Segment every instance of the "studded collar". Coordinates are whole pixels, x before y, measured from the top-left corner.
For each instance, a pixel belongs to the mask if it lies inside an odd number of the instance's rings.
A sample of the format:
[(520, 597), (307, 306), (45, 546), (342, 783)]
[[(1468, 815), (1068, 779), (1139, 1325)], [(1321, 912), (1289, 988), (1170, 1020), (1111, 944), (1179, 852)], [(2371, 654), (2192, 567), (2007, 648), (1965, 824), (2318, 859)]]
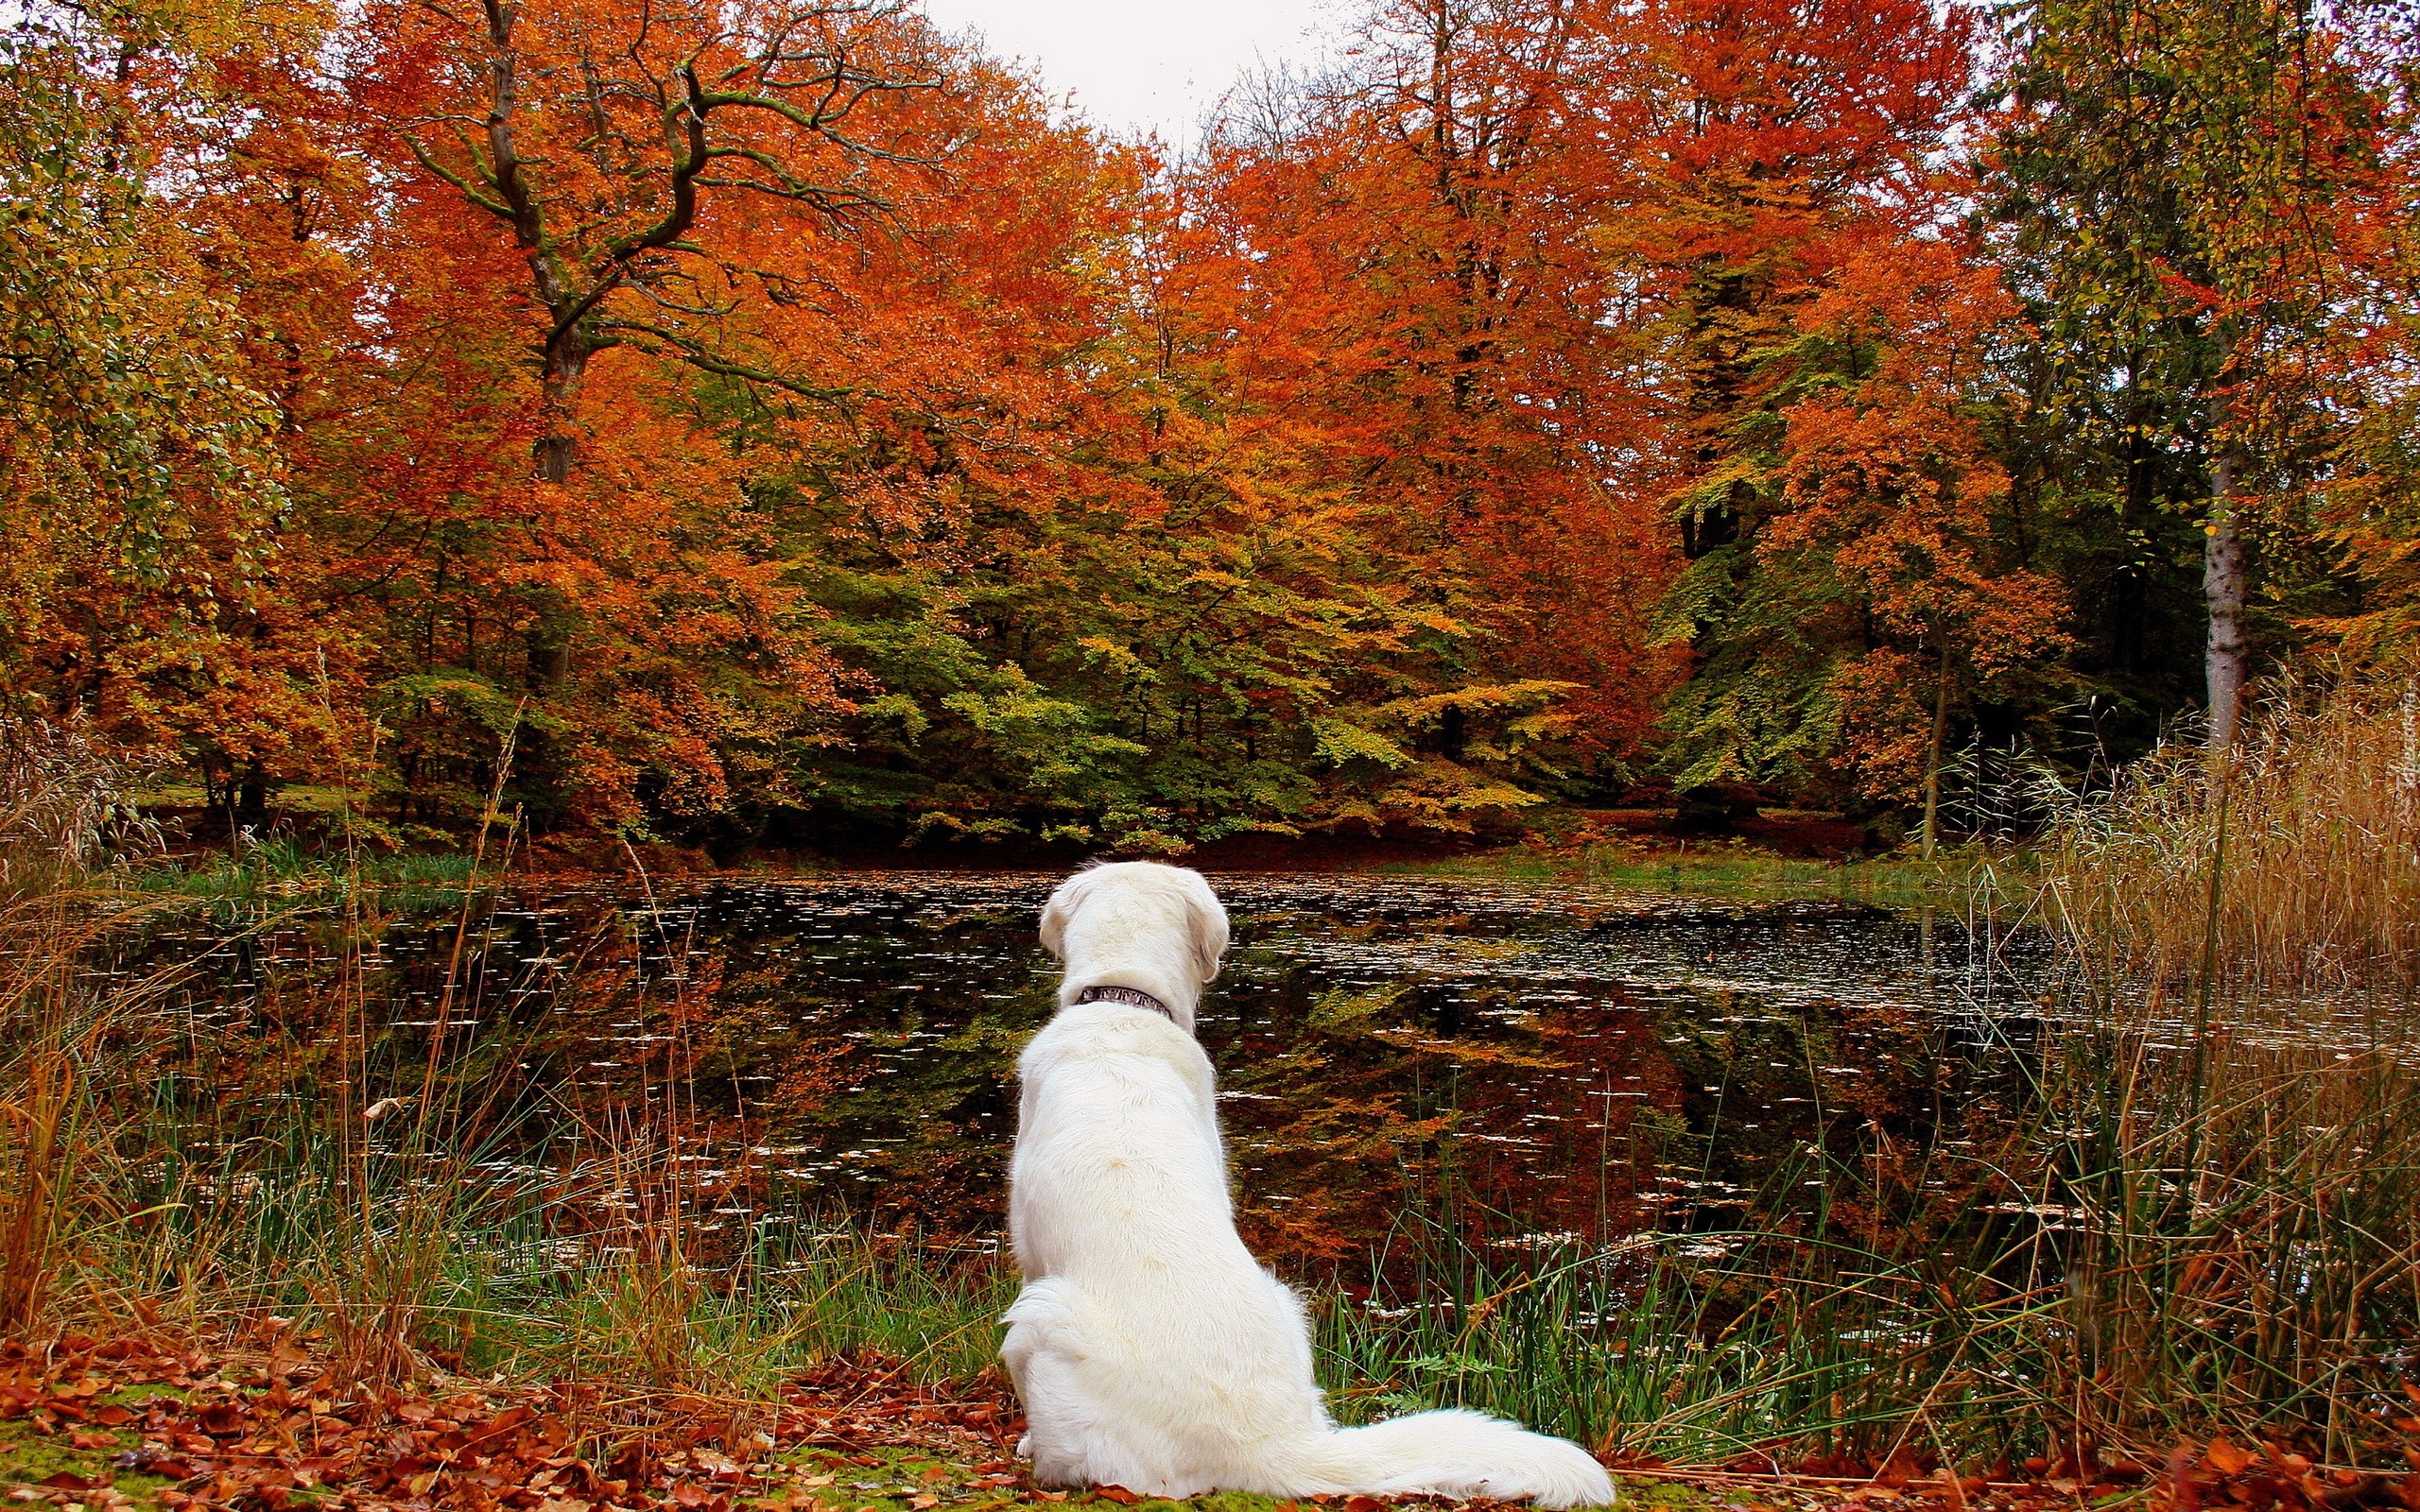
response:
[(1158, 998), (1138, 989), (1120, 986), (1096, 985), (1082, 989), (1076, 1001), (1078, 1005), (1100, 1002), (1115, 1002), (1156, 1011), (1173, 1022), (1177, 1022), (1173, 1011)]

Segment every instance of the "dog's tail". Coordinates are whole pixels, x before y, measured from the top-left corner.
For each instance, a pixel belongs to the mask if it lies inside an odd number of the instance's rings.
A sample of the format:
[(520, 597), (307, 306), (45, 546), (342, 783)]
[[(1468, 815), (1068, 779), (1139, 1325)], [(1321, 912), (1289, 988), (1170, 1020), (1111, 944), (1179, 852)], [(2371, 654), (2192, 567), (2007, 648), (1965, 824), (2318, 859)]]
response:
[(1457, 1498), (1528, 1499), (1540, 1509), (1607, 1505), (1614, 1502), (1614, 1487), (1606, 1469), (1576, 1443), (1523, 1430), (1518, 1425), (1475, 1412), (1456, 1409), (1427, 1412), (1325, 1435), (1311, 1451), (1313, 1475), (1346, 1490), (1375, 1495), (1431, 1494)]

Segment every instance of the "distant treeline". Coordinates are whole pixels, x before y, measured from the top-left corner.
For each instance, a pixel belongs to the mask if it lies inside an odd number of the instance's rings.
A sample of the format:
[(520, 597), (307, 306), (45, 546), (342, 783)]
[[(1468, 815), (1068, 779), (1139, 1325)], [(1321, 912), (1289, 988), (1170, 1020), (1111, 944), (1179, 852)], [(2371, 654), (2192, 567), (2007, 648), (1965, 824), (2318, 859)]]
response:
[(1600, 801), (1639, 782), (1751, 782), (1869, 813), (1918, 805), (1945, 751), (2132, 752), (2197, 710), (2227, 740), (2243, 680), (2288, 658), (2395, 658), (2420, 606), (2412, 34), (2408, 7), (2197, 0), (1372, 0), (1334, 74), (1249, 79), (1190, 154), (1112, 141), (1056, 113), (1039, 85), (887, 0), (135, 1), (27, 9), (0, 44), (0, 713), (90, 720), (112, 741), (166, 754), (237, 816), (297, 782), (360, 789), (399, 834), (457, 825), (496, 787), (540, 824), (674, 837), (832, 828), (1149, 846), (1344, 825), (1462, 828), (1545, 799)]

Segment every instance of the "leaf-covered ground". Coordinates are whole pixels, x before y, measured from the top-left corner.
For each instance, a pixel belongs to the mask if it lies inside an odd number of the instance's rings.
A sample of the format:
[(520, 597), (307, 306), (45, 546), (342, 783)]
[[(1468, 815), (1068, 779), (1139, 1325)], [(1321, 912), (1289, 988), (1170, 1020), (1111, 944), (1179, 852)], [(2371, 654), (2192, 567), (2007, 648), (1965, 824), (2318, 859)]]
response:
[[(1173, 1509), (1116, 1486), (1072, 1493), (1036, 1489), (1011, 1451), (1022, 1425), (1007, 1394), (987, 1380), (960, 1387), (920, 1386), (880, 1359), (836, 1360), (785, 1389), (779, 1405), (569, 1383), (536, 1388), (454, 1379), (435, 1386), (347, 1384), (309, 1345), (277, 1333), (248, 1349), (218, 1353), (156, 1335), (67, 1337), (51, 1349), (0, 1350), (0, 1488), (13, 1512), (299, 1512), (312, 1508), (448, 1512), (909, 1512), (1087, 1503)], [(2040, 1462), (1954, 1480), (1903, 1453), (1876, 1469), (1834, 1459), (1786, 1475), (1636, 1466), (1618, 1469), (1626, 1504), (1669, 1512), (2024, 1512), (2134, 1506), (2148, 1512), (2347, 1512), (2371, 1507), (2420, 1512), (2420, 1475), (2335, 1471), (2273, 1449), (2221, 1441), (2181, 1448), (2163, 1467)], [(1314, 1512), (1303, 1503), (1227, 1492), (1188, 1503), (1202, 1512)], [(1379, 1498), (1308, 1498), (1332, 1512), (1382, 1512)]]

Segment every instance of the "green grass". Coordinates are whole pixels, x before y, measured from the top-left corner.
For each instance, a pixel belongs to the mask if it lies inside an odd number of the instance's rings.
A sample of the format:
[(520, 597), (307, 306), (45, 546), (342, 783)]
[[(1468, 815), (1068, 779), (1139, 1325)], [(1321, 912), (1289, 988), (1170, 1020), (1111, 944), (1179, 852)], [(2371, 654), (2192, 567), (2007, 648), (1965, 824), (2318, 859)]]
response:
[[(345, 812), (365, 804), (371, 797), (369, 790), (330, 785), (298, 784), (278, 786), (272, 794), (273, 807), (277, 812), (305, 814), (330, 814)], [(130, 795), (133, 801), (145, 807), (199, 808), (204, 806), (208, 796), (201, 784), (189, 782), (165, 782)]]
[(458, 899), (474, 879), (474, 858), (467, 851), (403, 852), (366, 850), (354, 853), (307, 846), (290, 836), (277, 835), (235, 852), (202, 852), (149, 865), (124, 875), (118, 890), (134, 897), (198, 901), (237, 908), (329, 901), (359, 888), (376, 888), (384, 907), (405, 910)]
[(871, 1238), (845, 1226), (774, 1224), (760, 1229), (749, 1255), (736, 1265), (666, 1253), (614, 1255), (620, 1246), (575, 1246), (523, 1231), (464, 1235), (427, 1302), (427, 1329), (472, 1370), (518, 1378), (549, 1371), (578, 1378), (631, 1374), (634, 1364), (663, 1385), (707, 1380), (737, 1395), (762, 1395), (819, 1360), (868, 1349), (902, 1362), (914, 1379), (929, 1382), (969, 1379), (994, 1362), (1002, 1314), (1015, 1296), (1014, 1273), (992, 1258)]
[[(914, 1512), (911, 1500), (919, 1494), (940, 1494), (947, 1506), (973, 1508), (1018, 1504), (1027, 1502), (1016, 1487), (987, 1487), (976, 1484), (971, 1466), (934, 1456), (929, 1451), (872, 1446), (858, 1457), (823, 1448), (793, 1452), (783, 1460), (809, 1477), (804, 1483), (823, 1504), (873, 1512)], [(1666, 1512), (1693, 1512), (1711, 1503), (1708, 1492), (1702, 1488), (1672, 1482), (1633, 1483), (1622, 1485), (1619, 1504)], [(1196, 1512), (1275, 1512), (1282, 1507), (1301, 1507), (1302, 1502), (1237, 1491), (1225, 1491), (1182, 1500), (1144, 1497), (1136, 1508), (1189, 1508)], [(1108, 1500), (1080, 1492), (1068, 1496), (1067, 1504), (1117, 1505)], [(860, 1465), (859, 1459), (875, 1459), (875, 1466)]]
[(2031, 862), (2028, 855), (1978, 850), (1947, 852), (1929, 863), (1900, 855), (1841, 863), (1784, 857), (1736, 839), (1707, 842), (1677, 842), (1668, 848), (1605, 843), (1553, 850), (1526, 845), (1426, 861), (1383, 864), (1374, 869), (1391, 874), (1580, 885), (1660, 891), (1727, 900), (1841, 899), (1893, 907), (1964, 903), (1974, 900), (2013, 901), (2031, 892)]
[[(549, 1169), (542, 1151), (513, 1157), (523, 1170), (548, 1170), (544, 1180), (499, 1180), (491, 1171), (510, 1151), (510, 1113), (497, 1116), (487, 1138), (457, 1151), (437, 1132), (374, 1155), (341, 1150), (320, 1126), (324, 1110), (296, 1107), (290, 1126), (203, 1141), (215, 1154), (188, 1161), (169, 1132), (198, 1133), (197, 1123), (172, 1091), (141, 1116), (163, 1125), (155, 1133), (120, 1126), (118, 1140), (156, 1153), (122, 1170), (126, 1184), (96, 1206), (147, 1214), (143, 1223), (97, 1226), (76, 1250), (83, 1282), (112, 1291), (182, 1298), (187, 1314), (280, 1312), (305, 1318), (355, 1355), (432, 1360), (452, 1369), (509, 1379), (611, 1379), (645, 1387), (762, 1399), (815, 1361), (869, 1349), (902, 1362), (918, 1381), (967, 1379), (992, 1363), (1015, 1277), (994, 1255), (871, 1235), (801, 1208), (760, 1214), (733, 1244), (694, 1217), (639, 1222), (598, 1217), (600, 1203), (632, 1197), (663, 1214), (701, 1207), (666, 1164), (636, 1153)], [(370, 1187), (367, 1204), (346, 1199), (357, 1182)]]

